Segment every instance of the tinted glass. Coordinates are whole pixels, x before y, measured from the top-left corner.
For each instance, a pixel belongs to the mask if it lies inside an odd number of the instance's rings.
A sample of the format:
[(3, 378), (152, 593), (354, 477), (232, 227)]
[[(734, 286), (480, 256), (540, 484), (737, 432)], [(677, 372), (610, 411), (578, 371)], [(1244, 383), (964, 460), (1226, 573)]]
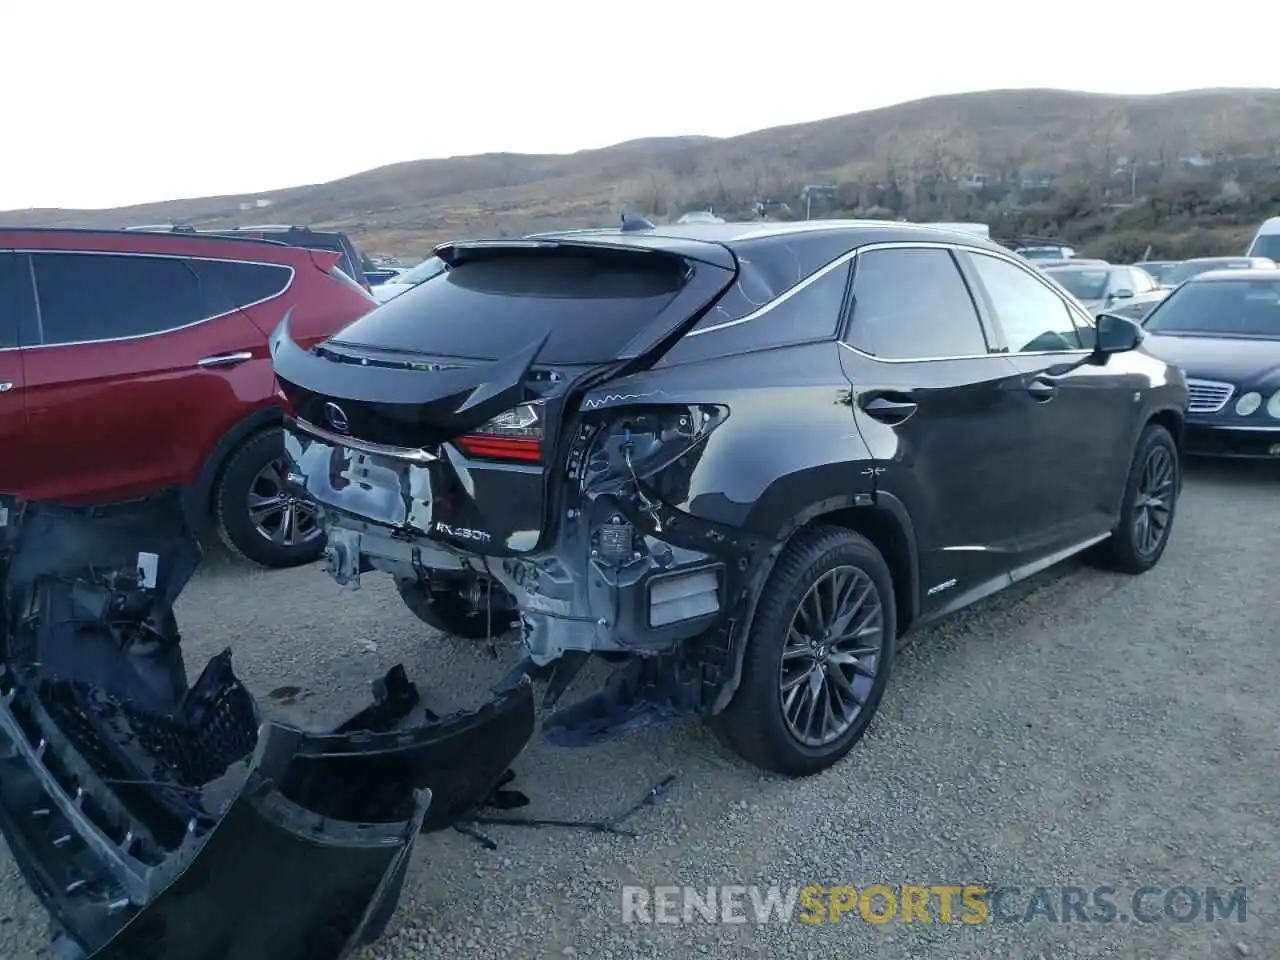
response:
[(971, 295), (950, 253), (940, 249), (895, 249), (866, 252), (856, 258), (853, 292), (853, 320), (849, 342), (863, 352), (886, 359), (924, 359), (984, 355), (988, 348)]
[(291, 277), (290, 268), (276, 265), (212, 260), (188, 260), (188, 266), (197, 276), (204, 289), (205, 298), (213, 308), (213, 313), (222, 313), (266, 300), (281, 294), (288, 287)]
[(19, 303), (18, 288), (18, 262), (15, 254), (0, 252), (0, 349), (17, 346), (19, 321), (18, 316)]
[[(1052, 279), (1063, 287), (1080, 300), (1095, 300), (1104, 298), (1111, 275), (1111, 271), (1104, 269), (1061, 268), (1046, 271)], [(1119, 282), (1124, 286), (1127, 282), (1127, 278), (1121, 278)]]
[[(991, 301), (1011, 352), (1037, 352), (1081, 349), (1083, 345), (1065, 301), (1034, 274), (1009, 262), (974, 252), (971, 260)], [(1100, 271), (1105, 279), (1108, 272)]]
[(388, 301), (340, 332), (335, 341), (461, 358), (499, 359), (551, 333), (539, 360), (551, 363), (594, 363), (615, 359), (619, 351), (657, 316), (683, 287), (684, 263), (671, 258), (611, 251), (603, 254), (560, 250), (535, 251), (461, 263)]
[(1280, 280), (1213, 280), (1190, 283), (1175, 290), (1150, 313), (1145, 324), (1146, 329), (1163, 333), (1172, 333), (1280, 339)]
[(150, 334), (194, 323), (210, 315), (200, 282), (184, 260), (178, 258), (59, 253), (53, 254), (31, 254), (38, 294), (43, 342), (49, 344), (104, 340)]
[(1251, 257), (1264, 257), (1280, 261), (1280, 233), (1260, 235), (1256, 237), (1248, 252)]
[(746, 322), (716, 329), (699, 324), (698, 328), (708, 330), (705, 334), (684, 337), (664, 356), (667, 363), (681, 363), (801, 342), (833, 338), (838, 329), (847, 291), (850, 266), (846, 263), (824, 273), (771, 308)]
[(713, 326), (729, 320), (736, 320), (753, 313), (849, 251), (849, 242), (846, 236), (838, 233), (817, 232), (812, 235), (782, 239), (775, 237), (744, 241), (734, 245), (734, 251), (739, 263), (739, 274), (735, 283), (698, 324), (698, 328)]

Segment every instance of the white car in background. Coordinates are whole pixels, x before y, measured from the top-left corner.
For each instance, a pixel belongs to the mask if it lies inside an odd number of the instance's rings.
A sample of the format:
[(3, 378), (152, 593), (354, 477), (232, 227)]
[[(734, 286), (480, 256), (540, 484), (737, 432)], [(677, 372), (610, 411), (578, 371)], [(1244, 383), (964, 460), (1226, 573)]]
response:
[(385, 303), (422, 282), (431, 278), (446, 269), (445, 263), (434, 256), (403, 272), (394, 279), (373, 286), (371, 292), (379, 304)]

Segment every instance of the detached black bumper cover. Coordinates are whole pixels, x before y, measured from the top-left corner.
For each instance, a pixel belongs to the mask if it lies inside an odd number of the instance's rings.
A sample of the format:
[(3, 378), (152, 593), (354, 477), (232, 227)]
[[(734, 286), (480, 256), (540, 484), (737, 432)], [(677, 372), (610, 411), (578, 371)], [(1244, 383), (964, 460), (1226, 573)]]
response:
[(484, 801), (533, 734), (534, 712), (531, 685), (523, 678), (478, 710), (439, 718), (420, 703), (416, 689), (398, 666), (377, 684), (374, 703), (333, 732), (311, 733), (260, 720), (253, 698), (232, 672), (229, 651), (213, 658), (195, 684), (187, 686), (172, 605), (200, 561), (176, 496), (105, 508), (77, 509), (0, 503), (0, 827), (23, 875), (52, 916), (58, 955), (105, 960), (337, 960), (381, 934), (397, 903), (410, 856), (420, 831), (444, 828)]

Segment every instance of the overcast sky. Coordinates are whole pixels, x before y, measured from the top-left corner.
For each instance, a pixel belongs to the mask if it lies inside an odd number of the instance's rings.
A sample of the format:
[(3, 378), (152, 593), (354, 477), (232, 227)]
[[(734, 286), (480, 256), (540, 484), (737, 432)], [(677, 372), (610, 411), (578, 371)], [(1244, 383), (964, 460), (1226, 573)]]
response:
[(486, 3), (228, 0), (197, 4), (143, 0), (0, 0), (0, 207), (110, 207), (154, 200), (259, 191), (318, 182), (403, 160), (498, 151), (567, 152), (648, 136), (699, 134), (723, 136), (867, 109), (941, 93), (1008, 87), (1048, 87), (1126, 93), (1280, 84), (1275, 57), (1280, 10), (1272, 0), (1230, 5), (1220, 28), (1211, 10), (1170, 5), (1076, 2), (1067, 4), (906, 2), (635, 0), (490, 0)]

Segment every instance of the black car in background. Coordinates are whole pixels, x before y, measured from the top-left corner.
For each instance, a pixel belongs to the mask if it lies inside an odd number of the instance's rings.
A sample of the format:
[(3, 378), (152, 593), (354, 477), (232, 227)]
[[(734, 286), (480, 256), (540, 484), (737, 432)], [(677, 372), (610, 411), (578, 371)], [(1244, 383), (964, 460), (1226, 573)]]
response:
[(884, 222), (734, 223), (661, 227), (626, 219), (622, 229), (442, 245), (435, 252), (450, 268), (377, 308), (313, 350), (296, 346), (285, 321), (271, 340), (275, 369), (292, 411), (287, 441), (294, 481), (323, 507), (331, 575), (349, 585), (374, 569), (393, 575), (408, 606), (432, 627), (478, 639), (518, 625), (529, 674), (546, 678), (552, 703), (593, 653), (622, 662), (606, 687), (547, 719), (542, 729), (554, 743), (580, 743), (657, 718), (701, 713), (744, 758), (787, 775), (807, 775), (833, 764), (860, 738), (886, 688), (896, 640), (911, 627), (935, 620), (1087, 548), (1099, 562), (1134, 575), (1154, 567), (1167, 544), (1180, 488), (1179, 443), (1188, 390), (1178, 370), (1140, 350), (1141, 330), (1129, 320), (1092, 316), (1021, 257), (976, 236)]
[(1254, 270), (1226, 270), (1199, 274), (1184, 282), (1146, 316), (1144, 325), (1149, 351), (1186, 371), (1190, 393), (1186, 429), (1187, 453), (1240, 458), (1280, 459), (1280, 271), (1266, 268)]
[(364, 259), (348, 236), (344, 232), (317, 230), (307, 226), (287, 225), (253, 225), (224, 228), (197, 228), (187, 224), (135, 225), (126, 229), (137, 231), (213, 234), (275, 241), (297, 247), (326, 250), (337, 253), (342, 257), (337, 268), (369, 292), (371, 285), (364, 272)]

